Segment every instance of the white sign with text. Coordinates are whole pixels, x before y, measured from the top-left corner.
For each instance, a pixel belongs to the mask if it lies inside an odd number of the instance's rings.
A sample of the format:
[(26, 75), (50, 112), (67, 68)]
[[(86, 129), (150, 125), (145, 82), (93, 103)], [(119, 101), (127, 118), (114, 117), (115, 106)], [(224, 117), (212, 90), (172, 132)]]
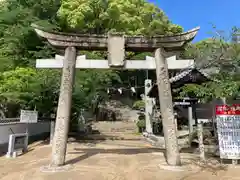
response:
[(21, 109), (20, 122), (27, 123), (37, 123), (38, 119), (38, 111), (22, 110)]

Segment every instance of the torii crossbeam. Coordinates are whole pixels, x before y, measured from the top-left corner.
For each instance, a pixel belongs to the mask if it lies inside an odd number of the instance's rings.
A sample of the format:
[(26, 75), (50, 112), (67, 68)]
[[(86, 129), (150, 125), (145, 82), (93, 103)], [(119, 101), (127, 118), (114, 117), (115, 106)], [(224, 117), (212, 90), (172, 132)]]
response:
[[(79, 69), (108, 69), (112, 67), (108, 64), (108, 60), (98, 59), (86, 59), (86, 55), (80, 55), (82, 56), (77, 56), (76, 61), (76, 65), (75, 67)], [(147, 55), (145, 60), (125, 60), (124, 63), (123, 69), (133, 69), (154, 70), (156, 69), (156, 65), (155, 60), (153, 57), (148, 56)], [(169, 71), (170, 70), (180, 70), (194, 67), (194, 60), (190, 59), (178, 60), (176, 60), (176, 56), (173, 56), (166, 59)], [(63, 68), (64, 56), (59, 55), (55, 55), (55, 59), (37, 59), (36, 64), (36, 68)]]

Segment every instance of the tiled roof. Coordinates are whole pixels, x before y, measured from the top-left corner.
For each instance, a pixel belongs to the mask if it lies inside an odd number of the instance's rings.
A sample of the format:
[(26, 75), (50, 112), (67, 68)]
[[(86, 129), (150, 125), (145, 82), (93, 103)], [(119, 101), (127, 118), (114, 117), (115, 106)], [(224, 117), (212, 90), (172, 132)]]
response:
[(170, 83), (176, 82), (177, 81), (183, 78), (193, 71), (193, 70), (197, 70), (199, 72), (204, 76), (207, 78), (210, 78), (210, 74), (214, 73), (212, 72), (217, 72), (217, 70), (212, 68), (210, 69), (206, 69), (192, 68), (194, 69), (189, 69), (184, 71), (177, 75), (169, 79)]
[[(208, 68), (202, 69), (195, 67), (193, 68), (184, 70), (177, 75), (169, 79), (170, 83), (174, 83), (180, 80), (188, 75), (194, 70), (196, 70), (209, 80), (215, 81), (217, 80), (212, 79), (211, 76), (213, 74), (215, 74), (219, 72), (219, 69), (217, 68)], [(152, 92), (157, 88), (157, 84), (154, 84), (154, 85), (150, 90), (148, 93), (149, 96), (151, 96)]]
[(175, 76), (169, 79), (170, 83), (175, 82), (181, 79), (187, 75), (191, 72), (192, 72), (192, 69), (188, 69), (190, 70), (186, 70)]

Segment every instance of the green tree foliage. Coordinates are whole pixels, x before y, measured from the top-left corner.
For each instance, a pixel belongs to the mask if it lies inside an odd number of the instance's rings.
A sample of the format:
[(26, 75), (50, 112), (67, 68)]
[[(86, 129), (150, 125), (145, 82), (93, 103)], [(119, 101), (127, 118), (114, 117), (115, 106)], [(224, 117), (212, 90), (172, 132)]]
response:
[[(179, 33), (183, 31), (182, 27), (171, 23), (171, 22), (164, 13), (161, 9), (151, 4), (144, 0), (127, 0), (129, 1), (121, 0), (85, 0), (75, 1), (63, 0), (60, 8), (58, 12), (59, 22), (65, 31), (75, 32), (80, 33), (84, 33), (103, 34), (109, 32), (122, 32), (126, 34), (135, 35), (169, 35)], [(129, 86), (137, 86), (143, 85), (145, 78), (145, 71), (137, 71), (126, 71), (118, 73), (122, 80), (123, 85)], [(145, 56), (152, 56), (152, 53), (140, 53), (126, 52), (126, 59), (145, 59)], [(107, 52), (98, 53), (100, 58), (107, 58)], [(141, 84), (137, 83), (141, 82)]]
[(50, 50), (47, 50), (44, 45), (30, 26), (31, 23), (36, 22), (47, 24), (49, 28), (53, 28), (48, 22), (55, 23), (55, 15), (59, 7), (59, 2), (52, 0), (49, 1), (45, 0), (39, 0), (33, 1), (29, 0), (25, 1), (15, 0), (11, 0), (7, 1), (4, 1), (2, 6), (3, 6), (0, 10), (0, 60), (4, 63), (1, 63), (3, 70), (7, 68), (13, 68), (17, 66), (25, 66), (34, 65), (35, 61), (35, 58), (40, 57), (46, 56), (50, 56), (54, 53)]
[(123, 32), (127, 34), (146, 34), (150, 35), (163, 34), (172, 34), (182, 32), (182, 27), (172, 24), (161, 9), (149, 3), (144, 0), (72, 0), (62, 0), (62, 4), (58, 12), (58, 15), (61, 21), (60, 22), (67, 25), (72, 28), (84, 33), (93, 33), (100, 34), (105, 33), (110, 31), (119, 32)]
[[(99, 0), (89, 0), (71, 1), (63, 0), (61, 3), (57, 0), (8, 0), (1, 2), (0, 15), (0, 71), (1, 75), (0, 96), (1, 98), (0, 103), (5, 107), (14, 107), (15, 114), (22, 108), (27, 108), (31, 109), (36, 107), (39, 112), (43, 114), (49, 114), (57, 103), (60, 75), (59, 71), (51, 70), (35, 70), (34, 67), (37, 58), (49, 58), (55, 55), (55, 50), (39, 38), (30, 26), (33, 22), (43, 26), (47, 29), (62, 31), (71, 31), (81, 33), (106, 33), (109, 31), (114, 31), (137, 35), (138, 34), (152, 35), (159, 34), (172, 34), (182, 32), (182, 27), (172, 24), (159, 8), (142, 0), (119, 1), (111, 0), (107, 1)], [(98, 95), (106, 97), (106, 87), (123, 83), (127, 85), (138, 85), (138, 82), (144, 83), (143, 71), (130, 72), (114, 71), (81, 70), (77, 71), (75, 87), (73, 95), (73, 111), (78, 111), (83, 107), (88, 108), (93, 99)], [(107, 52), (93, 52), (81, 51), (89, 58), (97, 59), (106, 58)], [(127, 52), (127, 59), (145, 59), (145, 55), (151, 55), (151, 53), (137, 53)], [(134, 80), (135, 84), (132, 83), (132, 77), (137, 77), (138, 81)]]
[[(48, 115), (53, 112), (53, 108), (56, 107), (56, 103), (58, 95), (60, 78), (55, 77), (59, 77), (59, 71), (45, 70), (37, 70), (30, 68), (16, 68), (15, 70), (11, 70), (0, 73), (0, 101), (2, 106), (8, 108), (12, 110), (11, 106), (16, 107), (17, 104), (19, 108), (30, 109), (41, 109), (42, 115)], [(17, 115), (19, 113), (19, 109), (17, 107), (14, 111), (9, 113)]]
[[(196, 62), (196, 67), (200, 69), (204, 69), (208, 68), (213, 70), (213, 71), (217, 70), (217, 72), (211, 74), (211, 81), (198, 85), (193, 84), (187, 85), (181, 88), (181, 92), (180, 96), (186, 96), (190, 94), (194, 95), (200, 98), (205, 101), (208, 101), (214, 98), (231, 97), (235, 97), (240, 96), (240, 44), (230, 41), (217, 33), (219, 35), (211, 39), (207, 39), (191, 45), (188, 47), (184, 55), (187, 58), (194, 58)], [(231, 37), (240, 30), (234, 27), (234, 30), (230, 37)]]
[(1, 108), (5, 108), (7, 112), (6, 116), (16, 117), (20, 108), (32, 109), (36, 107), (42, 115), (48, 114), (52, 111), (58, 95), (59, 81), (60, 75), (56, 71), (50, 70), (41, 70), (37, 71), (29, 67), (35, 67), (36, 58), (52, 57), (55, 53), (48, 45), (42, 42), (30, 26), (34, 22), (45, 24), (47, 24), (47, 27), (52, 29), (56, 27), (55, 25), (56, 13), (59, 8), (60, 3), (58, 1), (50, 0), (51, 1), (44, 0), (30, 1), (10, 0), (1, 2), (0, 17), (0, 73), (1, 71), (0, 100)]

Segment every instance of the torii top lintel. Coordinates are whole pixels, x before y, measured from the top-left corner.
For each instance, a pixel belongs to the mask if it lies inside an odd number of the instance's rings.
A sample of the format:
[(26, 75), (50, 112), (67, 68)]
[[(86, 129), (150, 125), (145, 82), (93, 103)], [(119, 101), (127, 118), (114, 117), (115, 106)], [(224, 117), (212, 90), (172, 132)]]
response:
[[(156, 49), (161, 47), (168, 51), (176, 51), (181, 50), (186, 43), (192, 41), (201, 27), (197, 27), (192, 30), (174, 35), (169, 36), (161, 35), (149, 37), (143, 36), (124, 36), (125, 42), (125, 50), (128, 51), (139, 52), (137, 51), (146, 52), (152, 52)], [(52, 31), (47, 31), (42, 27), (32, 23), (32, 26), (38, 35), (43, 38), (47, 39), (49, 43), (53, 46), (57, 48), (63, 48), (71, 46), (81, 50), (108, 50), (108, 35), (81, 34), (64, 33), (60, 32)]]

